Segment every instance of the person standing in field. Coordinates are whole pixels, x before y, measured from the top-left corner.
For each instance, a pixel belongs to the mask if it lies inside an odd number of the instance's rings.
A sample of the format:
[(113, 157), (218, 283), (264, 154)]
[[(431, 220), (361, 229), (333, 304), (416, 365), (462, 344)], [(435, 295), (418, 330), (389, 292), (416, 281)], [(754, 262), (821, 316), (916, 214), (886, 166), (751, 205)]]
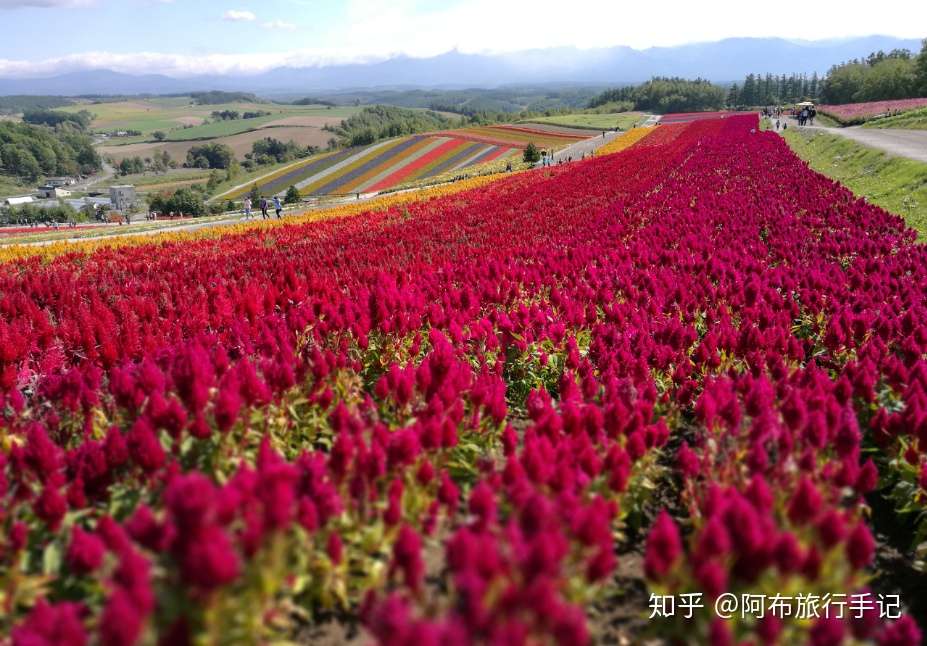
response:
[(266, 197), (262, 196), (260, 200), (260, 206), (262, 214), (262, 219), (269, 219), (268, 210), (268, 203)]
[(282, 220), (282, 212), (283, 208), (279, 196), (274, 195), (273, 200), (274, 206), (277, 218)]
[(252, 202), (250, 196), (246, 196), (244, 200), (243, 205), (244, 214), (246, 219), (251, 219), (252, 215)]

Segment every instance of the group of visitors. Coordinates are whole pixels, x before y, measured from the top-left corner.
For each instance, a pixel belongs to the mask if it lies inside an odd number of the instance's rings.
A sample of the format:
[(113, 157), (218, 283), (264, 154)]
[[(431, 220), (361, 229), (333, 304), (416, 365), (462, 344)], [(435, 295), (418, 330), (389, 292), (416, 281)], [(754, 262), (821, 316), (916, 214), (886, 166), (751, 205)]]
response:
[(778, 106), (773, 107), (764, 107), (762, 111), (762, 116), (772, 119), (779, 119), (782, 114), (782, 108)]
[[(263, 220), (271, 219), (268, 210), (271, 204), (265, 196), (261, 196), (259, 202), (259, 206)], [(243, 208), (245, 219), (251, 219), (253, 204), (250, 196), (246, 196), (243, 203)], [(273, 196), (272, 202), (277, 218), (282, 219), (283, 206), (280, 200), (279, 196)]]
[(798, 126), (803, 126), (807, 125), (814, 126), (814, 120), (817, 114), (814, 106), (805, 106), (795, 115), (798, 121)]

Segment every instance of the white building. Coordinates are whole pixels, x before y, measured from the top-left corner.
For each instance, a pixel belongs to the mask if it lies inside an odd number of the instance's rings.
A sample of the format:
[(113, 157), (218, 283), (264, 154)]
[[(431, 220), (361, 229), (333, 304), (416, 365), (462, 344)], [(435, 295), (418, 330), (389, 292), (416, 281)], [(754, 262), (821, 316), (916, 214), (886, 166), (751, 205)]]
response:
[(76, 183), (78, 181), (72, 177), (48, 177), (45, 183), (47, 186), (56, 187), (70, 186)]
[(64, 189), (59, 186), (50, 185), (47, 185), (39, 187), (38, 191), (41, 197), (48, 199), (57, 199), (69, 197), (71, 195), (71, 191)]
[(27, 204), (32, 204), (35, 200), (33, 196), (23, 196), (19, 197), (12, 197), (4, 199), (3, 204), (6, 207), (21, 206)]
[(136, 190), (133, 185), (120, 185), (110, 187), (110, 199), (113, 209), (122, 212), (132, 212), (137, 209), (138, 201)]

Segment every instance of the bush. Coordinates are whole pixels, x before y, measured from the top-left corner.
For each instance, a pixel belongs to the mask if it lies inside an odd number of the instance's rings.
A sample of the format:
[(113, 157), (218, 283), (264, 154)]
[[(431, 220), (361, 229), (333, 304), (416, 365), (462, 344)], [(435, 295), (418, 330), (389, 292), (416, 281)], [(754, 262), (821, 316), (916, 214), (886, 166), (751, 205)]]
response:
[(149, 204), (150, 209), (162, 213), (177, 213), (187, 215), (198, 216), (203, 215), (206, 211), (206, 207), (201, 193), (192, 190), (188, 188), (182, 188), (170, 195), (158, 195), (150, 199)]
[(300, 202), (301, 198), (300, 194), (298, 190), (295, 186), (291, 186), (287, 189), (284, 201), (287, 204), (292, 204)]
[(187, 166), (206, 169), (228, 169), (234, 158), (234, 154), (230, 147), (224, 144), (214, 144), (206, 144), (191, 147), (187, 154)]

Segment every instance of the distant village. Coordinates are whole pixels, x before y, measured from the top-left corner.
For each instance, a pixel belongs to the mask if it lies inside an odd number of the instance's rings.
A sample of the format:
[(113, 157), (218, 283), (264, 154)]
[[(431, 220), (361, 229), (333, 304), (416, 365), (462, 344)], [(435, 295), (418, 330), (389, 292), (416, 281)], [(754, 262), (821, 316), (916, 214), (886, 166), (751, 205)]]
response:
[(122, 219), (139, 210), (140, 206), (135, 185), (115, 185), (99, 191), (81, 189), (77, 191), (82, 178), (74, 177), (50, 177), (31, 194), (4, 198), (0, 204), (4, 208), (19, 208), (27, 205), (39, 209), (48, 209), (66, 205), (93, 218), (102, 220), (108, 215), (110, 219)]

